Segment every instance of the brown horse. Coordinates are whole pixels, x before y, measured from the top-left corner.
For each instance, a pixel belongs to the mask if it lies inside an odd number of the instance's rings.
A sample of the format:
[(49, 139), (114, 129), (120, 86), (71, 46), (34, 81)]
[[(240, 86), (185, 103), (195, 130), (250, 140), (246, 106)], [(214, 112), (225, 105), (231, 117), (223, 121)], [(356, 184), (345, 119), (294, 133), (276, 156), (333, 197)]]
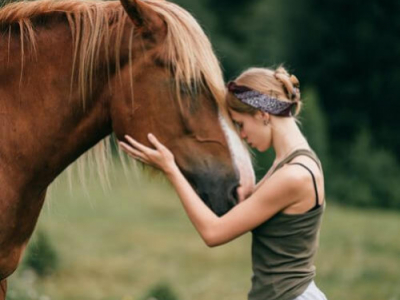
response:
[(177, 5), (162, 0), (128, 0), (104, 2), (69, 0), (59, 1), (43, 1), (14, 3), (0, 9), (0, 300), (5, 299), (7, 277), (15, 270), (35, 225), (44, 201), (47, 187), (64, 169), (90, 148), (113, 132), (121, 140), (126, 133), (148, 145), (146, 134), (152, 132), (173, 151), (178, 165), (205, 202), (216, 213), (221, 216), (237, 202), (236, 188), (240, 183), (246, 192), (252, 189), (254, 178), (249, 157), (234, 131), (224, 105), (225, 90), (220, 68), (209, 41), (193, 17)]

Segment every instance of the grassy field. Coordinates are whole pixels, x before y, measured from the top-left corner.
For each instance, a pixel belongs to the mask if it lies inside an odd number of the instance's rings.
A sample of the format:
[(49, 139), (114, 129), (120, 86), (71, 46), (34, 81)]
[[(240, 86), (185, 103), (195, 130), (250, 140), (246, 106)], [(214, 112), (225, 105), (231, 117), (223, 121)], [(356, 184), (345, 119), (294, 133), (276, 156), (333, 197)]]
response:
[[(163, 179), (149, 179), (145, 176), (127, 178), (121, 175), (113, 177), (111, 190), (104, 192), (98, 183), (89, 183), (86, 192), (79, 184), (75, 184), (72, 193), (62, 178), (51, 190), (42, 212), (37, 228), (48, 234), (60, 257), (60, 265), (56, 274), (45, 279), (39, 279), (20, 269), (10, 278), (8, 299), (30, 299), (51, 300), (132, 300), (141, 299), (148, 289), (161, 282), (167, 282), (182, 300), (245, 300), (250, 286), (251, 269), (250, 260), (250, 250), (251, 234), (246, 235), (227, 245), (211, 249), (206, 247), (188, 220), (173, 190)], [(325, 292), (329, 299), (352, 300), (400, 300), (400, 214), (380, 211), (363, 211), (341, 207), (328, 202), (321, 233), (321, 244), (316, 263), (317, 269), (317, 285)]]

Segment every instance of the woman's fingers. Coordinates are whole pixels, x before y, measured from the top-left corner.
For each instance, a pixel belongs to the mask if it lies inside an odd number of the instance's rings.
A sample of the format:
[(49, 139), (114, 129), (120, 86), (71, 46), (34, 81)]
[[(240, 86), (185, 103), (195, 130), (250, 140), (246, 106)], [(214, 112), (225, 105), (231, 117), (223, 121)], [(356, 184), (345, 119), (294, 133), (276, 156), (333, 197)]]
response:
[(148, 161), (134, 155), (130, 154), (127, 155), (134, 159), (148, 165), (150, 165), (152, 164)]
[(161, 149), (165, 148), (163, 144), (158, 141), (158, 140), (153, 134), (149, 133), (148, 136), (149, 141), (155, 146), (157, 150), (163, 150)]
[(123, 142), (119, 142), (119, 144), (124, 151), (129, 154), (131, 154), (138, 157), (142, 159), (147, 159), (147, 158), (144, 153), (141, 152), (133, 148), (127, 144)]
[(154, 152), (154, 150), (138, 142), (128, 135), (125, 135), (125, 137), (130, 144), (142, 152), (146, 154)]
[(161, 144), (155, 136), (151, 134), (148, 134), (148, 138), (150, 143), (155, 147), (155, 149), (147, 147), (126, 134), (125, 137), (128, 142), (118, 142), (121, 147), (129, 156), (139, 160), (145, 163), (153, 166), (165, 171), (169, 171), (174, 168), (175, 163), (173, 155), (163, 144)]
[(118, 143), (123, 150), (128, 153), (133, 152), (131, 151), (136, 150), (131, 147), (131, 146), (124, 142), (119, 141)]
[[(147, 157), (142, 153), (130, 147), (126, 144), (122, 144), (122, 142), (119, 142), (120, 146), (125, 153), (130, 157), (143, 163), (151, 165), (151, 163)], [(129, 149), (129, 150), (127, 149), (128, 147)]]

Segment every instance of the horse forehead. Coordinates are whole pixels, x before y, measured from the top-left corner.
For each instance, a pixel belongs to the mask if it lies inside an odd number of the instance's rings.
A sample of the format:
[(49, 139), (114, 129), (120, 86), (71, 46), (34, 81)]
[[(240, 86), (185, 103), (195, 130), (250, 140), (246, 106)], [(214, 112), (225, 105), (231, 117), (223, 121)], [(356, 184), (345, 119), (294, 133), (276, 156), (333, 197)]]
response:
[(240, 174), (240, 184), (245, 190), (246, 194), (250, 194), (254, 187), (255, 183), (255, 177), (249, 153), (243, 144), (241, 140), (235, 131), (229, 126), (227, 121), (223, 115), (219, 112), (219, 121), (222, 129), (225, 135), (231, 155), (233, 161)]

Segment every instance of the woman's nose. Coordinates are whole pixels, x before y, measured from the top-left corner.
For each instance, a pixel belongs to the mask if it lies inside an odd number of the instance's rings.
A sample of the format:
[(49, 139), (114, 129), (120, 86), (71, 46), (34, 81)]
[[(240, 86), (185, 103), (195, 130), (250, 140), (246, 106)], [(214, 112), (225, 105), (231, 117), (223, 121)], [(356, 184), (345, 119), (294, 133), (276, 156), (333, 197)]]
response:
[(244, 138), (245, 140), (246, 136), (245, 132), (242, 128), (240, 132), (240, 136), (243, 140)]

